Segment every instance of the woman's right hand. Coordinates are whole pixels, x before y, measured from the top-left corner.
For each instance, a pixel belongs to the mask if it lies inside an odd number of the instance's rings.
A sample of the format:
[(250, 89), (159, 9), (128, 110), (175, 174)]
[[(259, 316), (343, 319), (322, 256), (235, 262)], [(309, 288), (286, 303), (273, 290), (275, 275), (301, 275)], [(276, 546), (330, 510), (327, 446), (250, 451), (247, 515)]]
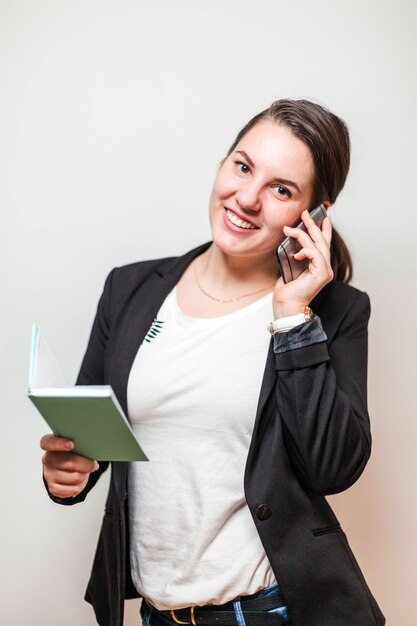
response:
[(72, 453), (73, 446), (73, 442), (68, 439), (49, 434), (41, 437), (40, 446), (45, 452), (42, 458), (42, 462), (44, 467), (44, 477), (50, 492), (53, 496), (61, 498), (74, 497), (81, 493), (87, 484), (90, 474), (99, 468), (97, 461)]

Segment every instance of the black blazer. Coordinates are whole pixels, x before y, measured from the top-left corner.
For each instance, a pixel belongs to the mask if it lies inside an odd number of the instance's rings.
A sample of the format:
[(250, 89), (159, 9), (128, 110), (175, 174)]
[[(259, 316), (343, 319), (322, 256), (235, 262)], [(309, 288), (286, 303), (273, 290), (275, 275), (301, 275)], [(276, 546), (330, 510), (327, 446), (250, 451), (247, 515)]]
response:
[[(368, 461), (371, 445), (370, 425), (366, 407), (367, 334), (369, 302), (366, 294), (334, 280), (322, 290), (310, 306), (320, 317), (328, 338), (325, 342), (279, 354), (274, 353), (271, 340), (245, 472), (245, 494), (250, 511), (287, 605), (292, 626), (383, 626), (385, 620), (366, 584), (339, 523), (324, 496), (344, 490), (358, 479)], [(163, 301), (193, 258), (208, 248), (208, 243), (179, 258), (142, 262), (114, 269), (107, 279), (78, 379), (78, 384), (111, 384), (127, 414), (127, 380), (137, 351)], [(112, 466), (112, 474), (103, 523), (86, 597), (93, 605), (100, 626), (122, 626), (124, 598), (137, 597), (129, 572), (129, 537), (127, 509), (127, 463), (115, 462)], [(84, 499), (108, 464), (102, 462), (98, 471), (92, 474), (85, 490), (77, 498), (53, 499), (62, 504), (73, 504)]]

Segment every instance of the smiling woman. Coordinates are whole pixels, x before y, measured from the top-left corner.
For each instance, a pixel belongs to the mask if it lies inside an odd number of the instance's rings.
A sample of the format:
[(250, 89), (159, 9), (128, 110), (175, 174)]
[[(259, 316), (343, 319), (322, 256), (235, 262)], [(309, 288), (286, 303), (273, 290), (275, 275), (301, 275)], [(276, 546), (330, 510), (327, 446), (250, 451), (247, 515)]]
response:
[[(379, 626), (386, 623), (355, 561), (340, 525), (324, 496), (347, 489), (359, 478), (369, 458), (371, 441), (366, 399), (368, 296), (347, 284), (351, 271), (350, 257), (340, 237), (335, 238), (328, 216), (319, 228), (307, 212), (319, 203), (328, 209), (344, 185), (349, 167), (349, 135), (344, 122), (321, 106), (306, 101), (280, 100), (253, 118), (240, 132), (217, 171), (210, 200), (212, 241), (178, 258), (137, 263), (113, 270), (107, 279), (77, 383), (82, 384), (111, 384), (151, 462), (147, 463), (114, 463), (106, 511), (87, 595), (102, 626), (122, 626), (124, 598), (141, 595), (144, 626), (183, 624), (327, 626)], [(48, 435), (42, 439), (44, 475), (51, 499), (64, 505), (83, 501), (109, 463), (95, 462), (71, 453), (71, 442)], [(307, 270), (286, 284), (279, 275), (275, 249), (286, 235), (298, 241), (300, 248), (294, 259), (307, 261)], [(160, 330), (149, 340), (148, 330), (156, 324)], [(306, 230), (292, 227), (301, 217)]]
[[(303, 210), (309, 208), (312, 202), (314, 175), (314, 165), (309, 149), (285, 127), (278, 125), (272, 121), (262, 121), (253, 127), (241, 140), (234, 151), (224, 160), (219, 168), (213, 188), (210, 205), (210, 215), (214, 244), (228, 254), (239, 255), (242, 259), (255, 256), (259, 258), (273, 256), (279, 241), (283, 239), (283, 229), (285, 225), (291, 225), (298, 220)], [(242, 226), (241, 221), (247, 222), (248, 226)], [(241, 233), (249, 236), (242, 238)]]

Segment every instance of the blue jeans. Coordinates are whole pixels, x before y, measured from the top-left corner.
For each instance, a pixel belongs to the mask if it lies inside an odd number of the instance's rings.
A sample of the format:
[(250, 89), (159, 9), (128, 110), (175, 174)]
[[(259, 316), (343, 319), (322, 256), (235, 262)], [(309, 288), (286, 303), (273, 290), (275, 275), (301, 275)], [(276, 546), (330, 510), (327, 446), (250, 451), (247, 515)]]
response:
[[(144, 598), (140, 609), (143, 626), (176, 626), (175, 621), (171, 619), (168, 615), (162, 615), (155, 610)], [(239, 599), (236, 599), (233, 603), (234, 610), (236, 617), (238, 626), (246, 626)], [(266, 588), (250, 597), (258, 597), (272, 595), (275, 591), (280, 589), (276, 586)], [(277, 613), (287, 620), (288, 620), (287, 606), (280, 606), (276, 608), (269, 610), (268, 613)], [(289, 620), (287, 626), (291, 626)], [(222, 626), (220, 623), (218, 626)]]

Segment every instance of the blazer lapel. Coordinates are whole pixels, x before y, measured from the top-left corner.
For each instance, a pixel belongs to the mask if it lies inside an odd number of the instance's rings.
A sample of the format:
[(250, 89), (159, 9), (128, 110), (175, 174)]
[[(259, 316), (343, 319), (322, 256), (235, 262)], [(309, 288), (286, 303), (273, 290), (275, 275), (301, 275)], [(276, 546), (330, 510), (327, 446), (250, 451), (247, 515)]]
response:
[(180, 258), (171, 260), (162, 265), (140, 281), (131, 296), (130, 300), (123, 313), (117, 333), (117, 337), (111, 361), (109, 380), (123, 409), (127, 416), (127, 387), (130, 371), (139, 348), (143, 341), (163, 302), (191, 261), (209, 247), (210, 242), (193, 250)]
[(275, 364), (275, 355), (273, 349), (273, 340), (271, 336), (264, 372), (257, 408), (253, 432), (253, 439), (256, 434), (265, 405), (275, 385), (277, 374)]

